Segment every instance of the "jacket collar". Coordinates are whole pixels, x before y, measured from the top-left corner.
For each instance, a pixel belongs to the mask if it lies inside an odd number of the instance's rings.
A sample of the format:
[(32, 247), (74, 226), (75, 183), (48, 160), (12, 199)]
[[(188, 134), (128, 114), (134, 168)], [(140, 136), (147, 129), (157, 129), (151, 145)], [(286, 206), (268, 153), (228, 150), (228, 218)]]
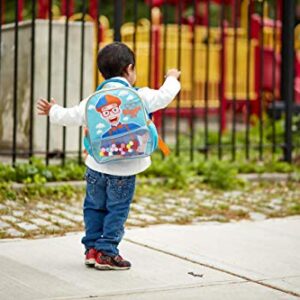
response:
[[(109, 88), (122, 87), (125, 86), (121, 83), (123, 82), (130, 87), (131, 87), (131, 85), (127, 80), (126, 78), (118, 76), (119, 77), (114, 77), (109, 79), (107, 83), (103, 83), (105, 84), (100, 88)], [(114, 81), (115, 80), (117, 81)]]

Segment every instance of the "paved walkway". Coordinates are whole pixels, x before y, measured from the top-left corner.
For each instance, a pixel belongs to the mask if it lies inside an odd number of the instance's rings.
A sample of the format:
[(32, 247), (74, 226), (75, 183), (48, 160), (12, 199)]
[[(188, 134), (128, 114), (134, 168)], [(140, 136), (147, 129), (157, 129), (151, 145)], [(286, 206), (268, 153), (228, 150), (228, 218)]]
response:
[(0, 300), (15, 299), (21, 300), (50, 299), (97, 299), (144, 300), (157, 299), (161, 300), (178, 299), (190, 300), (199, 299), (264, 299), (300, 299), (300, 217), (291, 217), (284, 219), (274, 219), (254, 222), (246, 221), (225, 224), (217, 223), (207, 223), (186, 226), (172, 225), (161, 225), (127, 231), (126, 238), (121, 245), (122, 254), (133, 262), (132, 270), (119, 272), (113, 271), (105, 272), (87, 268), (83, 265), (82, 247), (80, 243), (81, 234), (72, 234), (62, 237), (32, 240), (0, 240)]

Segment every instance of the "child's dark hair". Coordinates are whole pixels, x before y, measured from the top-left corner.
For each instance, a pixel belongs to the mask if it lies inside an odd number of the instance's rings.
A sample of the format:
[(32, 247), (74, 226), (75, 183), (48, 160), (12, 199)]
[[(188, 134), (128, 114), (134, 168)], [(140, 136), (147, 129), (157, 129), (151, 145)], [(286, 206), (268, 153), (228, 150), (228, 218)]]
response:
[(125, 71), (126, 67), (131, 64), (135, 67), (135, 56), (133, 52), (129, 47), (124, 44), (120, 42), (114, 42), (109, 44), (100, 50), (97, 57), (97, 62), (98, 68), (105, 79), (107, 79), (118, 76), (123, 76)]

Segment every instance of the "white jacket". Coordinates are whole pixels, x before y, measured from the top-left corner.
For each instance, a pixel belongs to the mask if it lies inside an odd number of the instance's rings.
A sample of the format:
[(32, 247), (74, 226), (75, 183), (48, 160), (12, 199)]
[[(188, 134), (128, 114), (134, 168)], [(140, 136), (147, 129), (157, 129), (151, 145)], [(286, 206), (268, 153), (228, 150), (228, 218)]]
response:
[[(157, 90), (146, 87), (144, 88), (140, 88), (137, 92), (144, 102), (148, 113), (151, 113), (164, 108), (175, 98), (180, 89), (180, 83), (174, 76), (168, 76), (163, 85)], [(107, 174), (121, 176), (128, 176), (140, 173), (147, 169), (151, 165), (151, 161), (150, 157), (132, 159), (106, 163), (107, 164), (100, 164), (96, 162), (92, 156), (88, 155), (88, 156), (85, 162), (88, 167), (96, 171)], [(51, 123), (66, 126), (76, 126), (86, 125), (85, 114), (85, 108), (88, 98), (87, 98), (78, 103), (80, 104), (70, 108), (65, 108), (56, 104), (52, 106), (49, 114)], [(112, 83), (114, 87), (123, 86), (121, 83), (114, 82), (109, 84), (111, 87)], [(124, 77), (115, 77), (129, 83)]]

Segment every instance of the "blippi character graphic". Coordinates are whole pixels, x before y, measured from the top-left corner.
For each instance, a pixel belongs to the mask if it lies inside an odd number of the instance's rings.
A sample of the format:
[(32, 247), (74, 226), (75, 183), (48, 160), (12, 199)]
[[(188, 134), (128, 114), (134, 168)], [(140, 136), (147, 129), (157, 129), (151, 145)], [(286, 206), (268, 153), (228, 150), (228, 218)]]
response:
[(100, 113), (102, 118), (106, 120), (111, 126), (111, 128), (106, 132), (102, 135), (103, 138), (127, 132), (128, 131), (136, 129), (140, 127), (139, 125), (132, 123), (127, 123), (125, 124), (120, 122), (120, 118), (121, 116), (122, 110), (120, 106), (121, 105), (121, 101), (118, 97), (111, 95), (107, 94), (100, 97), (100, 98), (96, 105), (96, 110)]
[[(100, 97), (96, 105), (96, 111), (100, 113), (101, 117), (109, 123), (111, 127), (102, 136), (102, 138), (105, 138), (124, 133), (140, 128), (140, 126), (134, 123), (121, 123), (120, 120), (122, 112), (121, 105), (121, 101), (118, 97), (111, 95), (107, 94)], [(146, 147), (147, 139), (144, 135), (145, 131), (141, 130), (138, 135), (131, 135), (113, 140), (110, 145), (110, 142), (102, 144), (100, 152), (100, 156), (106, 156), (117, 155), (128, 156), (139, 153), (143, 153)]]

